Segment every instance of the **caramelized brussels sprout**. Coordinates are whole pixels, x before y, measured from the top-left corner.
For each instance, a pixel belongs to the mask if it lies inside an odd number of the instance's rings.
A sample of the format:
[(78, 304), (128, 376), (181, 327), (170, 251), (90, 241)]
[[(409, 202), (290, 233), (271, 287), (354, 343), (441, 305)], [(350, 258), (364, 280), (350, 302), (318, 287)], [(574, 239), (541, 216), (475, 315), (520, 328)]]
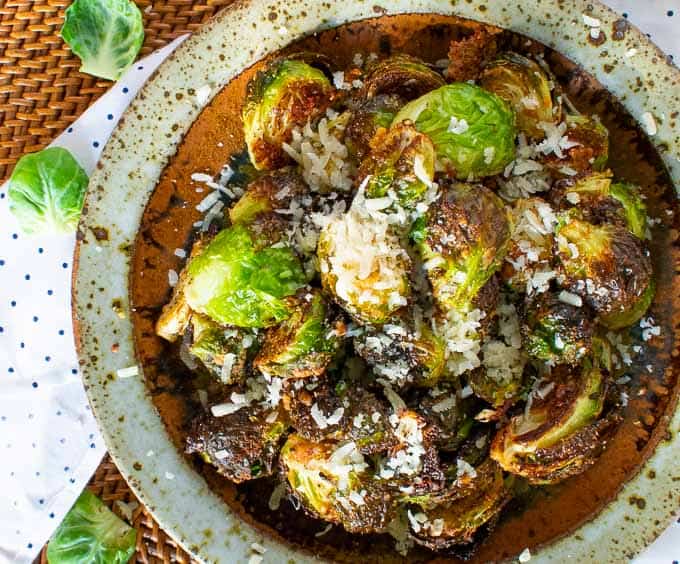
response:
[(610, 197), (617, 201), (621, 207), (618, 211), (617, 215), (623, 218), (629, 230), (637, 237), (641, 239), (645, 237), (647, 230), (647, 212), (646, 207), (640, 195), (639, 188), (633, 184), (617, 182), (611, 185), (610, 190)]
[(257, 342), (253, 333), (241, 328), (224, 328), (205, 316), (194, 314), (191, 319), (193, 341), (189, 348), (189, 352), (200, 360), (205, 367), (223, 384), (235, 384), (242, 383), (246, 375), (246, 369), (247, 363), (252, 357), (257, 348)]
[(538, 381), (530, 397), (531, 403), (523, 414), (513, 417), (497, 434), (492, 443), (491, 458), (497, 461), (506, 471), (523, 476), (531, 483), (537, 484), (558, 482), (566, 478), (580, 473), (593, 464), (605, 446), (613, 421), (610, 417), (598, 421), (604, 402), (606, 386), (602, 372), (587, 360), (583, 363), (583, 371), (581, 375), (565, 372), (553, 376), (554, 380), (548, 384)]
[(331, 441), (315, 442), (308, 441), (293, 433), (288, 439), (281, 452), (281, 465), (291, 490), (308, 513), (331, 523), (340, 524), (350, 532), (365, 533), (383, 531), (396, 512), (396, 504), (393, 497), (381, 482), (375, 479), (363, 457), (353, 442), (339, 443)]
[(551, 123), (561, 116), (560, 104), (554, 105), (551, 94), (550, 80), (543, 69), (534, 61), (517, 53), (509, 52), (501, 55), (486, 66), (480, 75), (480, 84), (484, 89), (494, 93), (509, 104), (515, 111), (518, 129), (534, 139), (541, 139), (545, 137), (545, 131), (538, 125), (542, 122)]
[(353, 112), (345, 130), (345, 143), (351, 155), (361, 160), (367, 156), (370, 150), (370, 141), (380, 128), (388, 129), (397, 113), (406, 102), (399, 96), (394, 94), (381, 94), (363, 101), (358, 106)]
[(414, 209), (418, 203), (422, 201), (427, 191), (433, 184), (435, 169), (435, 150), (431, 140), (426, 136), (418, 132), (410, 123), (399, 123), (388, 130), (380, 130), (371, 141), (372, 150), (359, 169), (359, 178), (368, 178), (365, 190), (366, 198), (381, 198), (393, 193), (396, 197), (398, 204), (405, 209)]
[(437, 302), (444, 307), (465, 310), (469, 309), (479, 291), (502, 264), (510, 237), (511, 228), (509, 215), (500, 199), (487, 187), (460, 183), (454, 183), (443, 191), (439, 200), (431, 205), (426, 215), (416, 221), (410, 234), (421, 256)]
[(600, 323), (612, 329), (625, 327), (637, 321), (649, 307), (655, 293), (651, 261), (640, 240), (625, 228), (609, 224), (594, 225), (579, 218), (577, 213), (569, 213), (564, 216), (557, 228), (557, 253), (564, 278), (562, 285), (582, 298), (599, 316)]
[(607, 164), (609, 148), (608, 131), (596, 116), (578, 115), (567, 115), (564, 122), (558, 126), (546, 123), (541, 124), (546, 132), (547, 139), (537, 146), (547, 156), (543, 158), (543, 162), (547, 167), (561, 173), (568, 169), (568, 175), (584, 173), (590, 171), (602, 171)]
[(410, 119), (418, 130), (429, 137), (435, 145), (438, 166), (462, 180), (499, 174), (515, 157), (515, 115), (505, 102), (494, 94), (474, 85), (463, 83), (454, 83), (434, 90), (409, 103), (401, 109), (395, 118), (393, 125)]
[(314, 289), (307, 290), (303, 288), (294, 299), (289, 300), (290, 316), (280, 324), (267, 330), (262, 347), (254, 362), (255, 366), (265, 373), (287, 378), (303, 378), (321, 375), (333, 360), (341, 346), (338, 330), (344, 331), (344, 325), (341, 317), (333, 316), (330, 306), (318, 290)]
[(433, 550), (442, 550), (457, 544), (468, 543), (472, 541), (474, 534), (480, 527), (496, 517), (511, 497), (504, 481), (501, 469), (490, 459), (478, 468), (472, 470), (473, 475), (460, 483), (457, 479), (447, 492), (444, 502), (409, 515), (411, 531), (416, 542)]
[(282, 144), (290, 141), (294, 127), (301, 126), (324, 112), (332, 100), (334, 93), (333, 87), (323, 72), (299, 60), (279, 59), (269, 64), (265, 70), (261, 71), (249, 82), (242, 116), (246, 143), (253, 164), (257, 170), (278, 168), (287, 161)]
[(278, 209), (288, 209), (292, 201), (299, 201), (303, 195), (307, 194), (309, 191), (301, 176), (289, 168), (283, 168), (262, 175), (249, 184), (244, 194), (229, 210), (229, 216), (232, 224), (250, 224), (258, 218), (273, 213)]
[(526, 304), (525, 313), (525, 321), (522, 327), (522, 332), (525, 349), (531, 357), (548, 362), (552, 365), (563, 364), (577, 365), (591, 350), (593, 333), (592, 314), (587, 306), (579, 307), (561, 300), (558, 294), (551, 292), (546, 292), (537, 295)]
[(434, 443), (441, 451), (456, 451), (468, 437), (473, 425), (474, 406), (476, 399), (471, 395), (464, 398), (456, 388), (446, 383), (439, 383), (435, 389), (423, 389), (418, 399), (419, 413), (424, 417), (428, 424), (435, 428), (437, 432)]
[(444, 85), (445, 81), (441, 74), (431, 68), (418, 58), (404, 54), (399, 54), (376, 62), (369, 70), (364, 82), (363, 93), (368, 99), (381, 94), (397, 94), (407, 100), (411, 100)]
[(204, 460), (215, 467), (219, 473), (238, 483), (253, 479), (271, 475), (274, 471), (284, 435), (288, 427), (287, 423), (279, 416), (271, 417), (274, 412), (261, 409), (245, 408), (222, 417), (217, 417), (207, 414), (195, 419), (186, 440), (186, 453), (199, 453)]
[(324, 288), (348, 313), (361, 322), (376, 324), (384, 323), (398, 309), (406, 304), (411, 291), (408, 278), (410, 260), (399, 239), (392, 231), (392, 226), (383, 218), (370, 216), (366, 211), (354, 206), (346, 213), (331, 220), (321, 231), (317, 250), (321, 272), (321, 281)]
[(445, 373), (445, 343), (442, 338), (434, 334), (430, 327), (422, 323), (417, 325), (401, 318), (393, 318), (380, 329), (368, 326), (363, 332), (354, 338), (355, 351), (371, 366), (376, 375), (400, 386), (409, 383), (426, 386), (433, 386)]
[(186, 269), (187, 277), (184, 292), (187, 303), (192, 310), (206, 315), (221, 324), (243, 327), (263, 327), (277, 323), (290, 316), (290, 308), (284, 298), (293, 294), (307, 282), (298, 258), (289, 247), (259, 247), (247, 228), (239, 224), (223, 230), (205, 248), (199, 255), (192, 259)]

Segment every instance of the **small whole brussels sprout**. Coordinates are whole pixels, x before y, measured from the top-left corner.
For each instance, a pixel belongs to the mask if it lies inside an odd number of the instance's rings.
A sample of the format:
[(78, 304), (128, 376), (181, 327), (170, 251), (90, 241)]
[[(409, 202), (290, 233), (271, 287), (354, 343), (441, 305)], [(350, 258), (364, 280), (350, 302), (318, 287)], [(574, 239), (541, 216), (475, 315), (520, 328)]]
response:
[(511, 105), (516, 115), (518, 129), (534, 139), (541, 139), (545, 137), (545, 132), (538, 124), (542, 122), (553, 122), (560, 117), (561, 111), (559, 103), (554, 105), (551, 93), (550, 80), (543, 69), (534, 61), (517, 53), (509, 52), (501, 55), (486, 65), (480, 76), (480, 85), (486, 90), (492, 92)]
[(362, 92), (365, 97), (371, 98), (381, 94), (396, 94), (407, 100), (411, 100), (445, 85), (444, 77), (418, 58), (404, 54), (398, 54), (376, 62), (369, 68)]
[(69, 233), (75, 231), (82, 209), (84, 196), (88, 183), (88, 176), (68, 150), (60, 147), (51, 147), (38, 152), (25, 155), (17, 162), (9, 182), (8, 197), (11, 211), (17, 219), (23, 231), (30, 234), (43, 232), (50, 233)]
[(291, 59), (278, 59), (269, 64), (265, 70), (259, 72), (248, 84), (246, 99), (242, 114), (246, 142), (253, 166), (259, 170), (277, 168), (286, 163), (287, 157), (281, 146), (292, 139), (292, 130), (297, 126), (303, 126), (309, 121), (324, 113), (333, 99), (334, 89), (323, 72), (299, 60)]
[(238, 224), (221, 231), (198, 256), (191, 260), (186, 270), (187, 279), (184, 288), (185, 301), (192, 310), (206, 315), (221, 324), (243, 327), (263, 327), (279, 323), (290, 315), (290, 308), (285, 298), (292, 295), (307, 282), (299, 260), (289, 247), (259, 247), (245, 226)]
[(255, 366), (265, 373), (286, 378), (304, 378), (321, 375), (334, 359), (341, 346), (341, 337), (338, 333), (344, 331), (344, 324), (341, 317), (332, 315), (331, 307), (317, 289), (308, 290), (304, 288), (288, 302), (290, 316), (280, 324), (267, 330), (262, 347), (254, 362)]
[(366, 157), (370, 150), (370, 141), (380, 128), (388, 129), (397, 113), (405, 103), (404, 99), (394, 94), (381, 94), (360, 102), (352, 114), (345, 129), (345, 142), (350, 154), (360, 160)]
[(579, 307), (563, 301), (554, 292), (547, 292), (536, 295), (528, 301), (525, 307), (525, 315), (522, 332), (525, 349), (530, 357), (548, 362), (552, 365), (563, 364), (577, 365), (591, 350), (593, 331), (592, 315), (587, 306)]
[(440, 306), (464, 311), (470, 309), (477, 294), (502, 264), (510, 238), (511, 228), (509, 215), (500, 199), (489, 189), (480, 185), (454, 183), (444, 189), (440, 198), (430, 206), (425, 216), (415, 222), (411, 232), (411, 238), (420, 254), (433, 289), (433, 295)]
[(576, 294), (598, 314), (600, 323), (612, 329), (622, 328), (636, 322), (647, 310), (653, 298), (655, 290), (651, 261), (640, 240), (624, 227), (608, 224), (595, 225), (580, 218), (578, 212), (565, 214), (556, 228), (557, 254), (564, 280), (561, 285)]
[(585, 360), (581, 375), (568, 371), (553, 375), (553, 380), (549, 383), (538, 381), (530, 396), (531, 402), (523, 414), (513, 417), (497, 434), (492, 442), (491, 455), (506, 471), (522, 476), (534, 484), (556, 483), (566, 478), (579, 474), (594, 463), (604, 448), (617, 419), (613, 417), (598, 418), (601, 413), (606, 393), (606, 384), (600, 369)]
[(430, 137), (436, 148), (438, 165), (457, 178), (463, 180), (499, 174), (515, 157), (515, 118), (513, 112), (501, 98), (477, 86), (466, 83), (455, 83), (441, 87), (414, 100), (402, 108), (395, 118), (393, 124), (408, 120), (414, 123), (417, 130)]
[(117, 80), (126, 68), (133, 63), (144, 41), (144, 29), (141, 12), (134, 2), (127, 0), (76, 0), (65, 10), (65, 20), (61, 30), (61, 36), (83, 63), (79, 71), (110, 80)]
[(351, 316), (364, 323), (381, 324), (388, 320), (393, 313), (406, 304), (411, 291), (408, 276), (410, 260), (399, 239), (392, 231), (392, 226), (383, 218), (370, 215), (366, 210), (353, 206), (348, 212), (331, 220), (321, 231), (317, 252), (320, 263), (321, 281), (324, 288)]
[(396, 196), (398, 204), (406, 209), (414, 209), (419, 202), (423, 200), (426, 192), (433, 184), (435, 169), (435, 150), (431, 140), (426, 136), (420, 133), (408, 121), (397, 124), (389, 130), (380, 130), (371, 141), (372, 150), (363, 162), (359, 170), (359, 178), (367, 178), (365, 193), (367, 198), (383, 198), (391, 192)]

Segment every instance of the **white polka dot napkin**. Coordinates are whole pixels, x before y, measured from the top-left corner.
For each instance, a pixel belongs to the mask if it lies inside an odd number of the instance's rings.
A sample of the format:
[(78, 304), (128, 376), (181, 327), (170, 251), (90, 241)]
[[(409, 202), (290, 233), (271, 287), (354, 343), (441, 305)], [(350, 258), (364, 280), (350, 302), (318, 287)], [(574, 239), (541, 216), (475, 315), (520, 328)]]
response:
[[(83, 390), (78, 371), (71, 324), (70, 301), (71, 263), (75, 236), (29, 237), (22, 233), (8, 208), (7, 189), (6, 185), (0, 187), (0, 378), (0, 556), (0, 563), (28, 563), (32, 561), (89, 480), (105, 452)], [(52, 144), (69, 149), (88, 173), (92, 171), (112, 130), (131, 99), (157, 66), (184, 38), (180, 39), (135, 64), (108, 93), (99, 100)], [(606, 0), (607, 4), (622, 13), (647, 33), (667, 54), (680, 57), (680, 39), (675, 31), (680, 20), (680, 0)], [(651, 547), (636, 560), (637, 564), (670, 563), (680, 558), (680, 527), (676, 523)]]

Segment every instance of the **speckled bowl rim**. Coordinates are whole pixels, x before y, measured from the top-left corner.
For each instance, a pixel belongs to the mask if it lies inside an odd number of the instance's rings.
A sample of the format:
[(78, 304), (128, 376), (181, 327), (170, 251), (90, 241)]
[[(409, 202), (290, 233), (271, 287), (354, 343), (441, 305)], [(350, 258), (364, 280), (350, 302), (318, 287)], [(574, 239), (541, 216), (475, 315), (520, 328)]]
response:
[[(207, 101), (196, 96), (201, 86), (210, 85), (210, 96), (254, 62), (304, 34), (383, 14), (434, 13), (459, 16), (498, 25), (537, 39), (579, 63), (614, 93), (635, 118), (644, 123), (643, 113), (653, 114), (657, 129), (653, 139), (680, 194), (680, 128), (666, 108), (679, 108), (680, 73), (645, 35), (630, 26), (623, 40), (612, 40), (613, 25), (621, 18), (597, 0), (526, 0), (515, 3), (485, 0), (396, 0), (378, 5), (356, 0), (339, 2), (250, 0), (237, 2), (218, 14), (174, 52), (135, 98), (106, 146), (90, 182), (75, 255), (73, 297), (75, 334), (86, 391), (110, 453), (138, 498), (147, 506), (161, 526), (201, 562), (247, 561), (255, 541), (266, 548), (265, 561), (315, 562), (315, 558), (265, 536), (233, 514), (174, 448), (150, 400), (141, 375), (119, 379), (116, 370), (136, 365), (128, 300), (130, 254), (146, 203), (166, 163)], [(667, 526), (680, 503), (680, 466), (675, 463), (680, 444), (680, 412), (677, 408), (669, 424), (669, 438), (660, 443), (641, 471), (597, 517), (568, 536), (541, 549), (532, 561), (547, 562), (609, 562), (627, 560), (644, 548)], [(599, 19), (607, 40), (598, 47), (588, 41), (589, 31), (582, 14)], [(106, 225), (109, 239), (98, 241), (91, 230)], [(644, 509), (628, 500), (640, 498), (647, 500)], [(633, 91), (638, 79), (644, 88)]]

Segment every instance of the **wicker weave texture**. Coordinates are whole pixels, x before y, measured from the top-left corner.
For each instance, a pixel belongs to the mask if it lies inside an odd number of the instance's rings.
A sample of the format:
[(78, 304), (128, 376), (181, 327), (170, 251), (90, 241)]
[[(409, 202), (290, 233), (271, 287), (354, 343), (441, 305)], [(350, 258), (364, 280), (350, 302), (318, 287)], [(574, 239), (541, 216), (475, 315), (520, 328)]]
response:
[[(86, 108), (108, 89), (111, 83), (79, 72), (80, 62), (70, 51), (59, 35), (66, 7), (70, 4), (70, 0), (0, 0), (0, 182), (10, 176), (15, 163), (21, 155), (41, 149), (73, 122)], [(143, 14), (146, 36), (140, 56), (146, 55), (180, 35), (194, 30), (232, 0), (136, 0)]]

